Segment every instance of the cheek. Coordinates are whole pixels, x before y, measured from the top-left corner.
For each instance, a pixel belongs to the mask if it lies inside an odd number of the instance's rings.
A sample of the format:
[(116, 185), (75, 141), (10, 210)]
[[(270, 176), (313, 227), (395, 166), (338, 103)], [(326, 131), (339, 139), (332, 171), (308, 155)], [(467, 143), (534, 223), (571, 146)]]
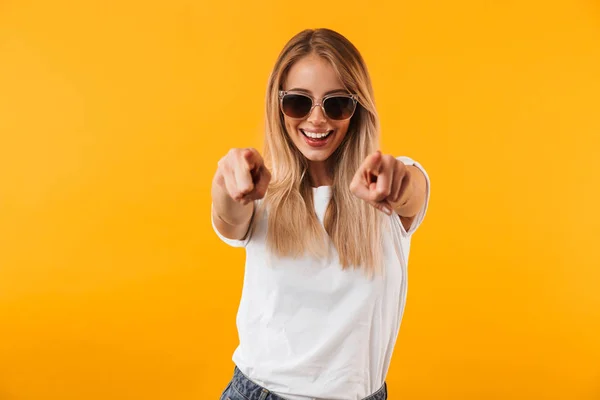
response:
[(288, 134), (292, 134), (295, 131), (297, 124), (296, 122), (287, 118), (284, 119), (286, 129), (288, 133)]
[(349, 121), (345, 121), (341, 123), (339, 123), (336, 127), (337, 130), (340, 134), (341, 132), (341, 137), (345, 136), (348, 130), (349, 126)]

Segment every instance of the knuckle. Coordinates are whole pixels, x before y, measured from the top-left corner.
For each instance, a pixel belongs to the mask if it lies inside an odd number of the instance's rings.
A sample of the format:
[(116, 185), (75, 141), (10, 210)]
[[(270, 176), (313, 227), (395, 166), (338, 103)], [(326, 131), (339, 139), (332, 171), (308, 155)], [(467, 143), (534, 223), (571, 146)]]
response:
[(378, 187), (380, 188), (376, 188), (375, 192), (377, 196), (387, 195), (390, 193), (390, 189), (386, 187)]
[(229, 153), (220, 158), (217, 164), (220, 168), (225, 168), (227, 165), (229, 161)]

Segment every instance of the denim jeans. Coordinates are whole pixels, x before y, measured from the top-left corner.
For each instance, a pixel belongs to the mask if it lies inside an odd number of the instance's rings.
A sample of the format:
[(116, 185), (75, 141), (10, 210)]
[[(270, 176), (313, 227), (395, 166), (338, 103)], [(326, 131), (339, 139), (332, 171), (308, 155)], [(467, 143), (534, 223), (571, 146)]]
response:
[[(272, 393), (250, 380), (235, 366), (234, 375), (221, 396), (220, 400), (284, 400), (283, 398)], [(385, 382), (378, 391), (362, 400), (387, 400), (387, 387)]]

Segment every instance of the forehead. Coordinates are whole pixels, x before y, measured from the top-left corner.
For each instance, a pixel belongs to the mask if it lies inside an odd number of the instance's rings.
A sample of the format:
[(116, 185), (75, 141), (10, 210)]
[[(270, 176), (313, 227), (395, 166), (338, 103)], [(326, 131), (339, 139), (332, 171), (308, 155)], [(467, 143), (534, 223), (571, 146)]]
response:
[(315, 55), (309, 55), (299, 60), (290, 67), (284, 85), (284, 90), (300, 89), (309, 93), (315, 96), (322, 96), (326, 93), (337, 91), (346, 91), (343, 84), (332, 65), (327, 60)]

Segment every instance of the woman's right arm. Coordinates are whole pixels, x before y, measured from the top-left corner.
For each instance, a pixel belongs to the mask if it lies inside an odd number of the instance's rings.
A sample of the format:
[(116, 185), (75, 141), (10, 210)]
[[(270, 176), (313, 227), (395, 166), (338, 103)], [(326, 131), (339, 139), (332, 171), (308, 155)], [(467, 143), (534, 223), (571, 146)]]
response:
[(254, 210), (254, 200), (263, 198), (268, 187), (271, 177), (270, 173), (264, 165), (263, 159), (255, 149), (232, 149), (219, 161), (217, 170), (213, 179), (211, 192), (212, 200), (212, 216), (216, 228), (225, 238), (240, 240), (245, 238), (249, 229)]
[(222, 235), (230, 239), (240, 240), (245, 237), (249, 227), (253, 212), (253, 202), (244, 205), (239, 202), (234, 200), (227, 192), (222, 174), (217, 170), (212, 183), (212, 209), (213, 219), (215, 226)]

